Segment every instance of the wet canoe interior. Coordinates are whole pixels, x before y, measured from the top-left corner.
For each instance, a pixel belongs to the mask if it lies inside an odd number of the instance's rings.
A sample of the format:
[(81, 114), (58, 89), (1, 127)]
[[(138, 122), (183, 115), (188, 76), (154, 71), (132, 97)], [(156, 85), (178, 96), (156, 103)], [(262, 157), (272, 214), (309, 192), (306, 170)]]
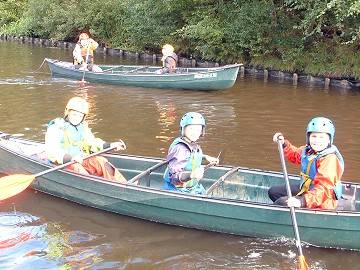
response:
[[(207, 191), (214, 183), (218, 183), (207, 196), (219, 198), (256, 202), (257, 203), (269, 204), (271, 201), (268, 197), (267, 192), (270, 186), (284, 184), (284, 179), (282, 173), (237, 167), (221, 166), (217, 167), (210, 167), (205, 171), (205, 175), (201, 182)], [(166, 166), (165, 161), (161, 159), (135, 156), (107, 154), (106, 156), (112, 164), (120, 170), (128, 181), (139, 185), (156, 189), (161, 189), (163, 185), (163, 176)], [(44, 145), (41, 143), (13, 138), (6, 139), (2, 138), (0, 144), (1, 145), (20, 154), (32, 157), (39, 161), (39, 153), (43, 153)], [(352, 210), (360, 211), (360, 185), (354, 184), (344, 183), (343, 188), (343, 195), (346, 200), (341, 200), (352, 206)], [(299, 177), (290, 174), (289, 179), (291, 184), (295, 183), (299, 184)], [(137, 177), (142, 173), (143, 177)], [(161, 163), (164, 165), (156, 167)], [(217, 181), (220, 179), (224, 181)]]

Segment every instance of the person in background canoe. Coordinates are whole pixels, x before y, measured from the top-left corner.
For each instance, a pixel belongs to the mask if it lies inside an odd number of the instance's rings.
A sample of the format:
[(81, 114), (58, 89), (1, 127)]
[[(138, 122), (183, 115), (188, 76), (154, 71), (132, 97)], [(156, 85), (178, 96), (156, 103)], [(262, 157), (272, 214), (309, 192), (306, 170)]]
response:
[(209, 163), (218, 164), (219, 162), (218, 158), (213, 157), (203, 154), (201, 147), (197, 142), (199, 138), (205, 134), (205, 119), (200, 113), (194, 112), (188, 112), (181, 118), (180, 125), (181, 136), (175, 139), (169, 147), (167, 158), (168, 166), (164, 174), (164, 185), (163, 189), (194, 194), (204, 194), (205, 190), (202, 184), (198, 181), (203, 178), (204, 172), (204, 167), (201, 163), (204, 157)]
[[(73, 51), (73, 57), (74, 61), (73, 62), (76, 69), (86, 69), (90, 71), (94, 71), (96, 72), (99, 70), (93, 70), (94, 66), (94, 50), (96, 50), (98, 46), (98, 43), (92, 39), (91, 39), (87, 33), (81, 33)], [(100, 67), (95, 67), (98, 68)]]
[(344, 163), (343, 158), (336, 146), (333, 143), (335, 132), (335, 128), (331, 120), (323, 117), (315, 117), (308, 124), (306, 132), (306, 145), (299, 148), (292, 145), (289, 141), (284, 139), (282, 133), (275, 133), (272, 140), (276, 143), (278, 139), (283, 143), (284, 154), (290, 162), (301, 165), (301, 182), (300, 187), (297, 185), (291, 185), (292, 198), (288, 199), (286, 190), (286, 186), (273, 186), (268, 190), (268, 194), (271, 200), (277, 204), (293, 207), (301, 207), (325, 209), (335, 209), (342, 194), (342, 188), (341, 179), (344, 169)]
[(156, 74), (162, 74), (171, 73), (175, 73), (176, 71), (177, 64), (178, 60), (178, 56), (175, 54), (173, 46), (169, 44), (165, 44), (162, 48), (162, 53), (163, 55), (161, 60), (163, 64), (163, 65), (162, 69), (156, 71)]
[(121, 140), (112, 143), (108, 143), (94, 136), (85, 119), (89, 111), (89, 104), (85, 99), (78, 97), (73, 97), (68, 102), (66, 106), (63, 118), (57, 118), (49, 122), (45, 137), (45, 147), (47, 156), (50, 161), (57, 165), (66, 163), (73, 160), (77, 162), (66, 168), (78, 173), (94, 175), (106, 178), (112, 181), (123, 183), (127, 182), (120, 172), (105, 158), (101, 156), (96, 156), (85, 160), (82, 158), (92, 152), (96, 152), (111, 147), (116, 147), (117, 151), (126, 149), (125, 143)]

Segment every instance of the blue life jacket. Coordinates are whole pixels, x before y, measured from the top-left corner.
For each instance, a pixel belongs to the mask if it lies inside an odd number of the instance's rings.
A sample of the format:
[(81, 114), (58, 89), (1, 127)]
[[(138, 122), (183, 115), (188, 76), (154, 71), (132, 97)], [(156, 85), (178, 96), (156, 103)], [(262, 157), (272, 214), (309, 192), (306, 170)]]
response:
[[(308, 155), (308, 153), (311, 148), (309, 145), (305, 147), (301, 154), (301, 174), (300, 172), (301, 179), (300, 190), (297, 195), (300, 195), (307, 191), (312, 189), (313, 186), (312, 183), (317, 173), (316, 162), (318, 159), (327, 155), (335, 153), (343, 169), (344, 169), (344, 161), (342, 156), (336, 146), (332, 144), (332, 146), (320, 152)], [(335, 196), (338, 201), (342, 196), (342, 184), (340, 180), (335, 183), (334, 190)]]
[[(185, 171), (192, 171), (200, 167), (203, 157), (203, 153), (201, 149), (197, 144), (195, 147), (190, 144), (180, 137), (177, 137), (170, 146), (170, 149), (181, 143), (185, 145), (190, 151), (190, 155), (186, 159), (186, 164), (184, 168)], [(167, 167), (164, 173), (164, 189), (169, 190), (176, 190), (184, 192), (191, 192), (191, 189), (195, 188), (199, 184), (197, 180), (193, 179), (183, 183), (182, 182), (176, 183), (171, 183), (171, 177), (169, 168)]]

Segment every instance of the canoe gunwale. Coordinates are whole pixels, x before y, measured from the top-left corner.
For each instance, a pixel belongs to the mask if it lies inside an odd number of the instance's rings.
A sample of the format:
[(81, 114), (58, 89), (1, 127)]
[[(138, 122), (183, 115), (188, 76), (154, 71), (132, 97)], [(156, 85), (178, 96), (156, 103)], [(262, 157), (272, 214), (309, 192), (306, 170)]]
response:
[[(90, 175), (81, 175), (71, 171), (65, 170), (59, 170), (57, 171), (78, 178), (82, 178), (91, 181), (99, 182), (106, 185), (139, 191), (171, 197), (210, 202), (237, 206), (241, 206), (254, 208), (269, 209), (279, 211), (289, 211), (288, 207), (271, 204), (243, 200), (209, 196), (203, 195), (196, 195), (181, 193), (174, 191), (163, 190), (156, 188), (131, 184), (124, 184), (108, 181), (101, 177)], [(355, 217), (360, 217), (360, 212), (358, 211), (341, 210), (337, 211), (331, 210), (321, 210), (301, 208), (296, 210), (297, 213), (302, 213), (320, 215), (331, 215)], [(24, 159), (46, 169), (53, 168), (53, 166), (41, 162), (21, 153), (15, 151), (7, 147), (4, 141), (7, 141), (4, 135), (0, 135), (0, 148), (20, 159)], [(239, 172), (249, 172), (257, 174), (276, 175), (283, 175), (279, 172), (265, 171), (243, 167), (225, 166), (217, 166), (213, 169), (223, 170), (226, 173), (233, 169)], [(157, 166), (164, 161), (164, 159), (133, 155), (115, 154), (106, 154), (103, 156), (108, 156), (132, 160), (137, 159), (149, 161), (155, 161), (159, 163), (154, 165)], [(10, 138), (19, 143), (25, 143), (37, 145), (43, 145), (43, 143), (25, 139), (19, 139), (8, 134)], [(360, 185), (352, 182), (342, 182), (345, 184), (355, 185), (359, 189)], [(298, 176), (292, 175), (290, 176), (294, 178), (298, 178)], [(26, 171), (31, 174), (38, 172)], [(137, 175), (143, 174), (146, 170)], [(6, 134), (1, 132), (0, 132), (0, 134)]]
[[(103, 75), (113, 77), (151, 77), (158, 78), (162, 76), (165, 77), (171, 78), (192, 76), (198, 74), (204, 74), (213, 73), (242, 66), (242, 64), (230, 64), (225, 66), (209, 68), (199, 68), (199, 70), (185, 73), (175, 73), (163, 74), (159, 75), (152, 72), (146, 73), (140, 73), (125, 71), (122, 74), (121, 72), (115, 73), (107, 73), (106, 70), (104, 72), (100, 72), (86, 71), (85, 73), (89, 74), (98, 75)], [(54, 59), (45, 58), (45, 61), (54, 65), (60, 68), (76, 73), (83, 74), (84, 72), (83, 70), (79, 70), (67, 67), (59, 64), (60, 63), (69, 63), (71, 62), (62, 61)], [(106, 65), (106, 67), (116, 68), (121, 67), (137, 67), (139, 66), (123, 65)], [(162, 67), (154, 66), (148, 66), (148, 67), (160, 69)], [(100, 67), (103, 65), (99, 65)]]

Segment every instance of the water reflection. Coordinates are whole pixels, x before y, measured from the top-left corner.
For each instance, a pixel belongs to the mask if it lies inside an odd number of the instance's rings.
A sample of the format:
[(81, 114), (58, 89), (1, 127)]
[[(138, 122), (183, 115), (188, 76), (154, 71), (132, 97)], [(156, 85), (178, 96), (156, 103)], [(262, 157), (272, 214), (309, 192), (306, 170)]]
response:
[(105, 236), (102, 234), (97, 235), (82, 231), (69, 229), (67, 225), (40, 218), (26, 213), (13, 211), (15, 212), (0, 212), (0, 265), (1, 269), (75, 269), (93, 268), (100, 269), (105, 266), (116, 269), (120, 266), (120, 261), (103, 262), (103, 255), (111, 252), (112, 248), (110, 244), (105, 243), (97, 244)]

